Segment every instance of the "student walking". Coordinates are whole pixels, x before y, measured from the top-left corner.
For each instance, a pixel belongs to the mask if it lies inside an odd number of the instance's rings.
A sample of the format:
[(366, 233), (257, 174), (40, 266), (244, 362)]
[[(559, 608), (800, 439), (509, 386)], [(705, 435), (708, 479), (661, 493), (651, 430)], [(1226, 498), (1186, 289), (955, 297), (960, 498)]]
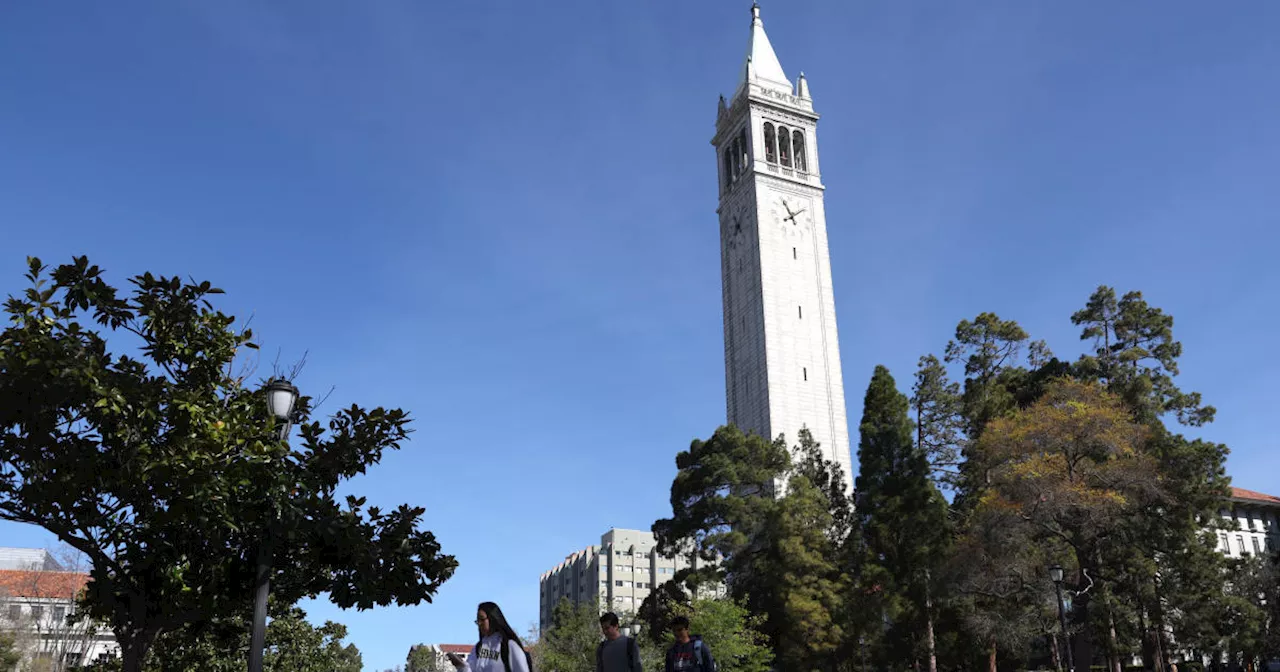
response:
[(532, 672), (532, 664), (522, 642), (509, 625), (498, 605), (492, 602), (483, 602), (478, 607), (475, 623), (478, 629), (479, 639), (470, 658), (464, 661), (461, 657), (453, 653), (447, 654), (449, 659), (458, 670), (466, 670), (470, 672)]
[(596, 672), (643, 672), (638, 646), (634, 638), (621, 635), (618, 616), (610, 611), (600, 618), (601, 629), (606, 639), (597, 646), (596, 659)]
[(715, 672), (716, 668), (715, 663), (708, 646), (702, 640), (700, 636), (690, 636), (689, 629), (689, 621), (686, 617), (680, 616), (673, 619), (670, 626), (676, 641), (666, 654), (665, 667), (665, 672)]

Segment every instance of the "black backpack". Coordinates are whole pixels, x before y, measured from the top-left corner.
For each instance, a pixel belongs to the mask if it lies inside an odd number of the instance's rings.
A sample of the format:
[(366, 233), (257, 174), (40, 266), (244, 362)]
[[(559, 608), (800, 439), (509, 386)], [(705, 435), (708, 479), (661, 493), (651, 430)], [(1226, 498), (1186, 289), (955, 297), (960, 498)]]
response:
[[(499, 655), (505, 671), (510, 672), (511, 668), (509, 660), (509, 645), (513, 640), (508, 637), (504, 634), (500, 648)], [(524, 651), (527, 666), (530, 672), (533, 672), (534, 668), (530, 655), (528, 651)], [(478, 657), (480, 642), (478, 642), (473, 650), (473, 656)]]
[[(638, 647), (635, 639), (629, 636), (625, 636), (627, 644), (628, 666), (628, 672), (634, 669), (635, 665), (636, 657), (638, 653)], [(598, 672), (603, 670), (603, 652), (605, 645), (610, 642), (607, 640), (602, 642), (597, 646), (596, 658), (597, 662), (596, 669)]]

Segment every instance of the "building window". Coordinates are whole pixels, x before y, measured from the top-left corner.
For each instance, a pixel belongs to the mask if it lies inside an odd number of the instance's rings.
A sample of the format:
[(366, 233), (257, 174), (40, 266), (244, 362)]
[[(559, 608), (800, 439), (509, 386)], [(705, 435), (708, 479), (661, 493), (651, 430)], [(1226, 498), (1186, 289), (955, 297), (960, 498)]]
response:
[(723, 166), (724, 184), (726, 191), (730, 188), (734, 181), (731, 147), (726, 147), (723, 153)]
[(9, 619), (13, 620), (17, 620), (21, 618), (22, 608), (21, 610), (21, 605), (15, 604), (10, 604), (8, 611)]
[(1220, 549), (1228, 554), (1230, 553), (1230, 547), (1227, 533), (1219, 533), (1220, 541)]
[(793, 259), (797, 259), (797, 248), (793, 247)]
[(1237, 543), (1240, 549), (1241, 555), (1247, 555), (1247, 550), (1245, 544), (1243, 535), (1237, 535)]
[(797, 130), (792, 133), (792, 149), (794, 157), (795, 168), (800, 171), (807, 172), (807, 161), (806, 157), (804, 136), (802, 131)]
[(769, 163), (777, 163), (776, 144), (776, 134), (773, 124), (766, 122), (764, 126), (765, 159)]
[(38, 621), (42, 619), (43, 615), (43, 606), (35, 605), (31, 605), (30, 610), (31, 616), (33, 621)]
[(798, 306), (798, 318), (801, 319), (803, 318), (802, 310), (802, 306)]
[(53, 608), (53, 617), (56, 622), (60, 623), (64, 621), (66, 617), (66, 607), (58, 606)]
[(807, 367), (802, 367), (803, 375), (803, 380), (807, 382)]
[(748, 148), (749, 146), (747, 132), (745, 127), (740, 130), (738, 141), (738, 151), (741, 168), (740, 174), (744, 173), (750, 164), (750, 158), (748, 154)]
[(785, 127), (779, 126), (778, 129), (779, 153), (780, 164), (785, 167), (792, 167), (792, 153), (790, 137), (790, 133)]
[(615, 586), (618, 587), (622, 587), (623, 585), (623, 581), (621, 580), (615, 580)]
[(1253, 549), (1255, 553), (1261, 555), (1262, 551), (1259, 539), (1255, 535), (1252, 540)]

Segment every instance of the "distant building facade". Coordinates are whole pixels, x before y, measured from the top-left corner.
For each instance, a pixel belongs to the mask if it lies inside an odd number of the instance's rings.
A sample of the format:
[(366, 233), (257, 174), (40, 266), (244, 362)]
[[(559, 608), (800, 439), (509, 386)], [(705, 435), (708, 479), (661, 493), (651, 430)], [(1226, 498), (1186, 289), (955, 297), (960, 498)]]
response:
[(652, 532), (614, 528), (602, 535), (600, 544), (590, 546), (571, 554), (562, 562), (540, 577), (540, 610), (539, 627), (544, 630), (551, 625), (552, 612), (561, 599), (566, 598), (575, 604), (597, 604), (602, 611), (613, 611), (620, 614), (634, 613), (654, 588), (673, 579), (677, 571), (692, 566), (688, 558), (667, 558), (656, 553), (656, 541)]
[[(423, 644), (410, 647), (410, 659), (418, 649), (425, 649), (434, 661), (436, 667), (427, 669), (453, 669), (453, 665), (449, 660), (447, 654), (452, 653), (456, 654), (464, 660), (470, 660), (475, 644), (434, 644), (430, 645)], [(418, 672), (412, 668), (407, 668), (405, 672)]]
[(110, 629), (88, 622), (68, 623), (68, 617), (75, 613), (77, 597), (88, 581), (88, 574), (66, 570), (46, 551), (35, 549), (0, 548), (0, 629), (15, 634), (18, 648), (27, 664), (42, 662), (45, 669), (61, 670), (103, 658), (117, 657), (119, 650)]
[(1236, 558), (1246, 556), (1280, 552), (1280, 497), (1233, 487), (1230, 497), (1220, 512), (1225, 526), (1218, 534), (1218, 549), (1229, 557)]

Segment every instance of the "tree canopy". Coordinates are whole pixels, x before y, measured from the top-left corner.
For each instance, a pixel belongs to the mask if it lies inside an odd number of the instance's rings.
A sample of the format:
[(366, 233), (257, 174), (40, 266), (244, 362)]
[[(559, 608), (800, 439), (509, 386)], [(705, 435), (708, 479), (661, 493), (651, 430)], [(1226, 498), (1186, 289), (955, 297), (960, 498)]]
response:
[(273, 593), (284, 605), (325, 592), (341, 607), (367, 608), (380, 604), (412, 604), (430, 599), (457, 564), (420, 525), (424, 509), (405, 505), (385, 512), (352, 495), (337, 502), (337, 486), (378, 462), (385, 451), (398, 449), (409, 433), (407, 413), (399, 409), (346, 407), (321, 424), (304, 396), (298, 408), (298, 441), (290, 447), (266, 410), (261, 388), (235, 367), (241, 354), (256, 347), (252, 333), (212, 305), (220, 290), (208, 283), (144, 274), (130, 278), (127, 293), (107, 284), (100, 268), (79, 257), (50, 271), (39, 259), (29, 259), (28, 290), (3, 304), (10, 323), (0, 335), (0, 518), (41, 526), (86, 556), (94, 566), (84, 603), (91, 614), (110, 623), (123, 652), (125, 672), (137, 672), (156, 635), (193, 623), (243, 614), (254, 582), (253, 562), (265, 529), (278, 529)]

